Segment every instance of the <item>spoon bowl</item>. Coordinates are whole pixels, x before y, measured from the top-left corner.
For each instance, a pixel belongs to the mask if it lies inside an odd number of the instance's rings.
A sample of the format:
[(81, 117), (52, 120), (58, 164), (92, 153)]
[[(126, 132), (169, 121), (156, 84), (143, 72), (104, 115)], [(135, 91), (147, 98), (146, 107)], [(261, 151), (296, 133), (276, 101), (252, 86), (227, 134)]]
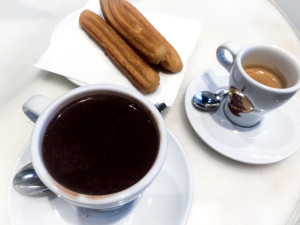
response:
[(221, 89), (214, 93), (207, 91), (201, 91), (197, 93), (193, 96), (192, 102), (194, 106), (198, 109), (205, 111), (212, 111), (218, 109), (219, 106), (221, 101), (229, 92), (230, 91), (225, 89)]
[(13, 185), (16, 191), (17, 191), (23, 194), (35, 196), (47, 194), (51, 191), (42, 183), (42, 182), (37, 175), (32, 165), (32, 163), (29, 163), (21, 169), (19, 171), (15, 176), (13, 180)]

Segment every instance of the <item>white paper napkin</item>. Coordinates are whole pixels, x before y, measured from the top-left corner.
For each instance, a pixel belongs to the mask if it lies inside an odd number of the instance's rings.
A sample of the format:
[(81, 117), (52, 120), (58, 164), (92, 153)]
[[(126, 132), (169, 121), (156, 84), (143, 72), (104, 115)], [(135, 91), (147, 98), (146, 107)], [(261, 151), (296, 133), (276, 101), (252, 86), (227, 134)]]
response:
[[(91, 0), (85, 7), (74, 12), (69, 15), (62, 20), (55, 29), (52, 35), (49, 46), (34, 66), (66, 77), (75, 83), (79, 85), (101, 83), (108, 83), (120, 85), (135, 89), (135, 88), (130, 82), (120, 71), (105, 54), (103, 50), (93, 41), (79, 25), (79, 15), (85, 9), (89, 9), (102, 16), (100, 5), (98, 0)], [(155, 92), (145, 95), (152, 103), (160, 102), (165, 102), (169, 107), (173, 104), (185, 73), (188, 60), (191, 55), (201, 30), (201, 24), (199, 21), (192, 19), (179, 18), (161, 13), (136, 3), (132, 3), (155, 27), (174, 47), (180, 55), (183, 63), (183, 70), (174, 74), (170, 74), (159, 72), (160, 78), (160, 84), (158, 88)]]

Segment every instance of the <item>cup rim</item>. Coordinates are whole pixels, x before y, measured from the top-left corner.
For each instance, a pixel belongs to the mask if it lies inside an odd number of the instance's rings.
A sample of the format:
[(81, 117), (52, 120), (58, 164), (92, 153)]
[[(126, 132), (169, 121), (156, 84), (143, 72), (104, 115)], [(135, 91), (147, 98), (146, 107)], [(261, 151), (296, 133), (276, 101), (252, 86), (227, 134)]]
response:
[(280, 52), (278, 53), (283, 54), (287, 57), (288, 57), (295, 67), (299, 72), (300, 74), (300, 63), (299, 61), (293, 54), (286, 50), (274, 45), (264, 44), (249, 44), (241, 49), (237, 55), (235, 59), (236, 63), (236, 65), (243, 76), (247, 81), (256, 86), (260, 88), (271, 92), (280, 94), (289, 93), (295, 92), (300, 89), (300, 79), (298, 79), (298, 82), (294, 85), (290, 87), (284, 88), (275, 88), (267, 86), (255, 80), (248, 75), (243, 68), (242, 63), (242, 58), (245, 53), (250, 50), (255, 48), (257, 49), (266, 48), (264, 49)]
[[(31, 159), (34, 169), (41, 180), (52, 192), (68, 201), (81, 205), (94, 208), (104, 208), (118, 206), (130, 201), (146, 188), (152, 182), (159, 172), (163, 165), (167, 154), (167, 129), (161, 115), (154, 105), (148, 99), (138, 92), (134, 90), (117, 85), (111, 84), (92, 84), (79, 87), (67, 92), (56, 99), (46, 108), (37, 120), (33, 129), (30, 142)], [(88, 195), (75, 192), (68, 189), (59, 184), (47, 171), (42, 159), (41, 147), (42, 135), (45, 131), (48, 123), (51, 120), (53, 113), (58, 108), (68, 102), (65, 100), (70, 100), (80, 96), (84, 93), (94, 93), (98, 91), (106, 91), (124, 94), (136, 99), (146, 107), (151, 110), (153, 116), (156, 121), (160, 137), (160, 144), (156, 160), (149, 171), (142, 179), (130, 187), (119, 192), (105, 195)]]

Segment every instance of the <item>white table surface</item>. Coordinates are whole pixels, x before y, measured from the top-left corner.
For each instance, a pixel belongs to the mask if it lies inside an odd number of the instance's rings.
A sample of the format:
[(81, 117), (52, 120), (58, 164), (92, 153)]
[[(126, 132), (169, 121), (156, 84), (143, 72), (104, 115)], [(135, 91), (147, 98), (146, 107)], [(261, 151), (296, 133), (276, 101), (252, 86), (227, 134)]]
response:
[[(163, 113), (167, 126), (175, 135), (183, 146), (189, 159), (193, 173), (194, 183), (194, 200), (187, 225), (219, 225), (248, 224), (263, 225), (267, 224), (278, 225), (286, 224), (300, 199), (300, 150), (289, 158), (276, 164), (260, 166), (248, 165), (231, 160), (217, 153), (209, 147), (195, 134), (190, 125), (184, 110), (184, 96), (187, 88), (192, 79), (206, 69), (218, 65), (215, 55), (215, 50), (221, 43), (230, 40), (245, 44), (253, 42), (263, 42), (277, 45), (290, 51), (300, 59), (300, 42), (293, 30), (274, 5), (269, 0), (228, 0), (224, 1), (210, 0), (136, 0), (163, 12), (182, 17), (198, 19), (202, 24), (201, 34), (193, 53), (189, 61), (187, 70), (175, 103)], [(55, 98), (66, 91), (76, 86), (62, 77), (38, 69), (33, 66), (48, 45), (51, 33), (60, 20), (73, 11), (85, 5), (86, 0), (55, 0), (49, 1), (27, 0), (1, 0), (0, 5), (0, 26), (1, 30), (0, 41), (0, 116), (2, 120), (0, 124), (0, 149), (1, 153), (0, 162), (0, 224), (9, 224), (7, 204), (7, 189), (11, 171), (20, 152), (29, 139), (33, 124), (23, 113), (21, 108), (24, 101), (34, 94), (43, 94), (51, 98)], [(300, 98), (299, 92), (296, 98)]]

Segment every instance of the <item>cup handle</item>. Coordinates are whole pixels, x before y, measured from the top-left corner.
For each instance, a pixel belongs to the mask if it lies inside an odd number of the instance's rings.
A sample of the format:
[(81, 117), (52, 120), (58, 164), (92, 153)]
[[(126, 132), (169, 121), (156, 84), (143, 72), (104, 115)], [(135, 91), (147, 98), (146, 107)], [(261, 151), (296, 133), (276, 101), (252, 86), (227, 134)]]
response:
[(42, 95), (34, 95), (25, 102), (22, 107), (25, 114), (31, 121), (36, 122), (36, 121), (40, 115), (44, 110), (51, 102), (52, 101), (48, 98)]
[(240, 49), (241, 49), (239, 45), (234, 42), (225, 42), (225, 43), (221, 45), (217, 48), (216, 55), (219, 62), (229, 73), (231, 69), (231, 68), (238, 53)]

